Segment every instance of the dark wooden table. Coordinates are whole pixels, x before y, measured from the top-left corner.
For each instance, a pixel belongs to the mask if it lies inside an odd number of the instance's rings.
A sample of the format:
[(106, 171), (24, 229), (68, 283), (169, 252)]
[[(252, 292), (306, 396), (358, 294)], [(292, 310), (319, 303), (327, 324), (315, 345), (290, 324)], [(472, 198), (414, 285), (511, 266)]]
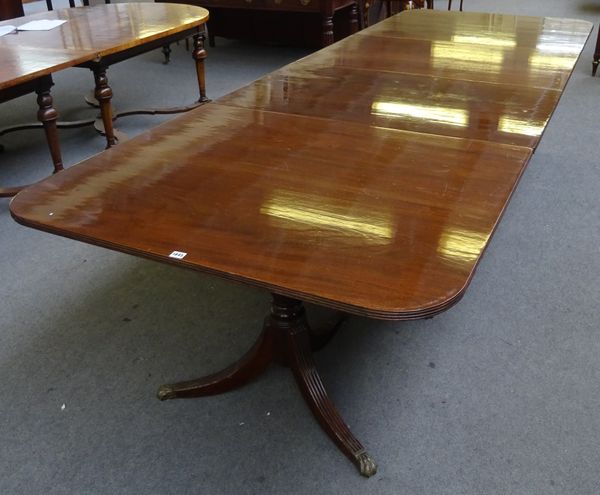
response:
[(23, 6), (21, 0), (0, 0), (0, 21), (24, 16)]
[(334, 38), (339, 39), (357, 31), (359, 26), (358, 11), (358, 0), (160, 0), (186, 3), (201, 6), (209, 9), (211, 16), (209, 27), (210, 46), (214, 46), (214, 37), (218, 36), (267, 42), (281, 42), (307, 46), (324, 47), (334, 42)]
[[(95, 95), (99, 103), (108, 147), (115, 143), (111, 105), (112, 91), (108, 83), (106, 72), (108, 66), (188, 36), (194, 36), (194, 49), (192, 53), (196, 63), (200, 102), (206, 101), (204, 72), (204, 25), (208, 18), (208, 11), (199, 7), (171, 4), (132, 3), (61, 9), (49, 12), (44, 12), (20, 18), (18, 23), (11, 21), (0, 22), (0, 26), (8, 24), (21, 24), (38, 19), (64, 19), (69, 21), (54, 30), (21, 32), (0, 37), (0, 103), (31, 92), (37, 92), (39, 108), (38, 117), (46, 132), (55, 172), (63, 168), (56, 125), (58, 115), (53, 106), (50, 89), (53, 84), (52, 74), (63, 69), (76, 66), (93, 70), (95, 82)], [(0, 188), (0, 197), (14, 195), (21, 187)]]
[(224, 371), (202, 379), (162, 386), (158, 398), (194, 397), (227, 391), (257, 376), (273, 360), (290, 366), (313, 414), (340, 449), (366, 477), (375, 473), (376, 465), (346, 425), (326, 393), (312, 358), (312, 350), (325, 344), (330, 334), (311, 330), (305, 318), (303, 300), (361, 316), (397, 320), (431, 317), (459, 302), (556, 105), (590, 31), (591, 23), (571, 20), (420, 10), (395, 16), (278, 71), (242, 89), (94, 157), (20, 193), (10, 204), (14, 219), (25, 225), (123, 252), (265, 288), (273, 293), (273, 305), (257, 344), (239, 361)]

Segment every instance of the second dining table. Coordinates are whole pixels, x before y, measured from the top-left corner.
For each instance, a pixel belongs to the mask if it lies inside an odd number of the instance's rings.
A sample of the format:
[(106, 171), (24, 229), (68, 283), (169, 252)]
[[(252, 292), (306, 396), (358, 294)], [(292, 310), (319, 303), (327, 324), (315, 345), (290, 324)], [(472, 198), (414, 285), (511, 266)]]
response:
[[(195, 62), (199, 91), (198, 104), (207, 101), (205, 81), (204, 62), (206, 55), (204, 48), (204, 27), (209, 15), (207, 9), (189, 5), (158, 3), (124, 3), (62, 9), (40, 13), (0, 22), (0, 27), (10, 25), (20, 26), (31, 21), (45, 19), (67, 21), (58, 27), (47, 31), (20, 31), (0, 37), (0, 103), (34, 92), (38, 95), (38, 118), (45, 131), (54, 167), (54, 172), (62, 170), (63, 166), (57, 129), (58, 113), (54, 107), (50, 90), (53, 85), (52, 74), (71, 67), (89, 68), (93, 73), (95, 84), (94, 95), (99, 105), (108, 148), (116, 143), (113, 125), (113, 114), (111, 104), (113, 93), (108, 81), (107, 68), (111, 65), (187, 37), (193, 36), (194, 41), (193, 58)], [(12, 196), (23, 187), (0, 187), (0, 197)]]

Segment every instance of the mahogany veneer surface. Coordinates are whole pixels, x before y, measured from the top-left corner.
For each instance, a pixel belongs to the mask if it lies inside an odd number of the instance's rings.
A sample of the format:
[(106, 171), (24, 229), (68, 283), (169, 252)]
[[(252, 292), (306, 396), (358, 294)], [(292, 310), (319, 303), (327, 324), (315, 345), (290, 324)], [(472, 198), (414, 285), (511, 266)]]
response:
[[(402, 319), (421, 317), (442, 311), (460, 299), (542, 132), (590, 30), (591, 23), (426, 10), (406, 12), (310, 56), (227, 97), (182, 116), (54, 176), (20, 193), (11, 203), (12, 215), (21, 223), (64, 236), (262, 286), (274, 292), (372, 317)], [(434, 70), (436, 53), (431, 46), (438, 40), (463, 53), (467, 44), (448, 41), (449, 26), (481, 39), (481, 44), (471, 42), (470, 53), (489, 54), (490, 41), (513, 36), (517, 26), (524, 26), (529, 45), (502, 49), (502, 59), (491, 69), (489, 60), (472, 59), (467, 70), (448, 65)], [(545, 59), (545, 65), (523, 63), (540, 52), (539, 44), (554, 42), (547, 22), (560, 23), (559, 38), (572, 51)], [(413, 22), (427, 27), (421, 34), (431, 39), (401, 38)], [(188, 253), (181, 261), (168, 257), (174, 250)], [(477, 83), (465, 83), (465, 75)]]
[(471, 81), (556, 89), (564, 88), (579, 53), (549, 55), (536, 53), (534, 49), (521, 47), (505, 48), (485, 45), (475, 46), (469, 43), (360, 35), (348, 39), (343, 48), (338, 46), (320, 51), (314, 58), (301, 64), (337, 67), (345, 67), (375, 72), (403, 73)]
[(302, 68), (290, 66), (219, 99), (219, 103), (250, 108), (357, 122), (375, 126), (533, 147), (537, 144), (548, 117), (557, 103), (561, 92), (556, 90), (540, 91), (536, 88), (510, 85), (500, 85), (400, 73), (381, 73), (374, 80), (372, 72), (342, 67), (326, 67)]
[(59, 27), (48, 31), (24, 31), (0, 37), (0, 90), (17, 85), (35, 78), (100, 57), (104, 57), (202, 24), (208, 20), (208, 10), (199, 7), (187, 5), (152, 3), (127, 3), (65, 9), (43, 12), (15, 20), (0, 22), (0, 26), (9, 24), (18, 25), (37, 19), (64, 19), (68, 21)]
[(584, 20), (556, 18), (523, 16), (489, 13), (462, 12), (453, 12), (443, 18), (439, 12), (420, 12), (410, 13), (410, 21), (404, 14), (388, 18), (385, 23), (381, 22), (373, 25), (369, 29), (359, 32), (371, 36), (380, 36), (454, 42), (470, 42), (475, 50), (484, 46), (532, 48), (539, 51), (560, 53), (566, 51), (577, 55), (579, 47), (586, 42), (589, 35), (590, 23)]

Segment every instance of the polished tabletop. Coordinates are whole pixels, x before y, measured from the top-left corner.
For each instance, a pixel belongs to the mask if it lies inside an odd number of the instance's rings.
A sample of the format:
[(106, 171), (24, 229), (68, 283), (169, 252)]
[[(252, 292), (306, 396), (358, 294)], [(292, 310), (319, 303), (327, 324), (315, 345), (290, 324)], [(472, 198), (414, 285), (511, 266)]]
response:
[(16, 19), (0, 22), (0, 26), (5, 25), (21, 25), (33, 20), (44, 19), (63, 19), (68, 21), (55, 29), (45, 31), (21, 31), (17, 33), (0, 37), (0, 90), (17, 85), (40, 76), (153, 41), (204, 23), (208, 20), (208, 10), (197, 6), (163, 3), (122, 3), (86, 7), (68, 8), (35, 14)]
[(346, 40), (280, 70), (219, 100), (230, 105), (355, 121), (378, 126), (519, 145), (535, 148), (590, 33), (590, 23), (577, 20), (474, 13), (415, 10), (392, 17), (369, 28)]
[[(20, 193), (10, 204), (14, 218), (25, 225), (110, 248), (264, 287), (277, 293), (371, 317), (395, 319), (419, 318), (441, 312), (461, 298), (552, 112), (591, 29), (591, 24), (578, 21), (425, 10), (402, 13), (284, 68), (236, 92), (96, 156)], [(468, 53), (471, 59), (448, 64), (447, 53)], [(186, 253), (183, 258), (172, 257), (173, 252)]]

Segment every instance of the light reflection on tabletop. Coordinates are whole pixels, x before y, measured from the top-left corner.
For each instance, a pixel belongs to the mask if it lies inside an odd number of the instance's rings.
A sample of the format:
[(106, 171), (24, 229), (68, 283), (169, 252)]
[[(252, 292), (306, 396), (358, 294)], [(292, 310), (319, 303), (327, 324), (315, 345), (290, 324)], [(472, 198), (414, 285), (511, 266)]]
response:
[(551, 70), (571, 70), (576, 62), (575, 58), (553, 55), (549, 55), (537, 53), (529, 55), (528, 65), (533, 68), (541, 68)]
[(301, 194), (282, 190), (274, 191), (272, 196), (261, 206), (260, 213), (286, 222), (280, 226), (285, 228), (302, 229), (309, 227), (317, 229), (325, 229), (330, 232), (322, 232), (323, 237), (335, 237), (335, 231), (340, 231), (341, 235), (337, 236), (337, 240), (341, 239), (352, 243), (361, 242), (369, 244), (390, 244), (394, 236), (394, 227), (391, 215), (386, 215), (373, 211), (362, 210), (360, 215), (347, 212), (348, 208), (343, 206), (338, 199), (321, 197), (308, 193)]
[(456, 126), (466, 127), (469, 123), (469, 115), (466, 110), (424, 105), (385, 101), (375, 101), (372, 105), (372, 113), (375, 115), (398, 116), (405, 116), (427, 121), (431, 121)]
[(537, 125), (530, 122), (530, 121), (513, 118), (509, 116), (501, 116), (498, 125), (498, 131), (523, 135), (528, 135), (534, 137), (539, 137), (543, 133), (548, 119), (541, 124)]
[(455, 44), (433, 41), (431, 47), (431, 53), (432, 67), (437, 70), (442, 70), (447, 68), (451, 68), (459, 70), (475, 70), (479, 68), (485, 68), (485, 72), (491, 72), (500, 73), (505, 59), (504, 51), (491, 47), (479, 48), (475, 49), (469, 45)]
[(489, 238), (489, 234), (482, 232), (477, 232), (468, 230), (449, 227), (442, 232), (439, 241), (437, 252), (442, 256), (456, 262), (467, 262), (476, 260), (485, 246)]
[(535, 130), (544, 127), (560, 93), (558, 91), (507, 85), (497, 86), (491, 84), (405, 74), (382, 74), (375, 80), (367, 73), (349, 68), (320, 68), (314, 70), (286, 68), (219, 99), (219, 102), (232, 106), (359, 122), (369, 125), (458, 137), (462, 137), (535, 147), (541, 134)]
[(513, 48), (517, 46), (517, 43), (514, 36), (498, 37), (475, 35), (460, 35), (456, 34), (451, 37), (452, 43), (465, 43), (471, 45), (476, 44), (496, 47), (509, 48)]

